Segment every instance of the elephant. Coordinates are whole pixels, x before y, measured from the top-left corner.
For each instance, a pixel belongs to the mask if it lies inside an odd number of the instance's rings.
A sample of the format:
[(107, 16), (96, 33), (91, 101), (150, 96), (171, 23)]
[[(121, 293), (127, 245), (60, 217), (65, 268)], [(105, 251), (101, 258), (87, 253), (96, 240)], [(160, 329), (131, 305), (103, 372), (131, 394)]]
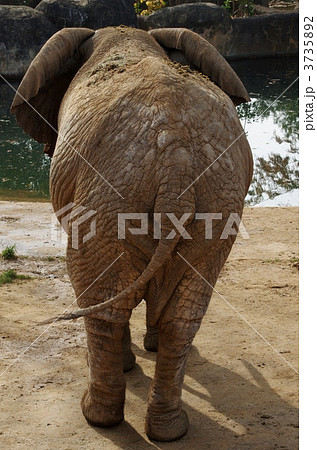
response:
[[(37, 141), (45, 144), (45, 151), (51, 156), (50, 191), (53, 208), (68, 234), (66, 257), (67, 269), (80, 309), (59, 318), (66, 319), (84, 317), (88, 349), (89, 383), (81, 402), (82, 411), (88, 423), (99, 428), (119, 424), (124, 419), (125, 383), (124, 371), (132, 369), (136, 360), (131, 348), (129, 320), (133, 310), (141, 301), (146, 301), (146, 329), (144, 344), (146, 350), (157, 352), (156, 367), (149, 394), (144, 430), (151, 440), (170, 441), (182, 437), (188, 429), (188, 417), (182, 406), (181, 393), (189, 350), (207, 309), (214, 286), (236, 238), (237, 222), (223, 239), (223, 231), (231, 215), (241, 218), (245, 199), (252, 177), (253, 163), (251, 151), (237, 114), (236, 105), (250, 100), (245, 87), (226, 61), (208, 41), (190, 30), (173, 28), (147, 31), (120, 26), (94, 30), (83, 28), (64, 28), (50, 38), (32, 62), (17, 91), (11, 109), (21, 127)], [(95, 224), (85, 219), (77, 226), (79, 246), (74, 246), (72, 237), (78, 209), (93, 212)], [(120, 230), (125, 232), (124, 238), (119, 238)]]

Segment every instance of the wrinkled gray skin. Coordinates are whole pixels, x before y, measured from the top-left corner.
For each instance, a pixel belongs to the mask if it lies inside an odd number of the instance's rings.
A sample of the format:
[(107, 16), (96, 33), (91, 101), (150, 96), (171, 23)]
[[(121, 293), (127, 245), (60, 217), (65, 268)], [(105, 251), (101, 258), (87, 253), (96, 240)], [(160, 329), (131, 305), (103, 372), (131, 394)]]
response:
[[(63, 29), (52, 38), (33, 62), (21, 85), (12, 106), (12, 110), (21, 126), (38, 141), (46, 143), (46, 151), (53, 156), (51, 168), (51, 199), (56, 212), (71, 202), (96, 212), (96, 235), (83, 243), (83, 237), (89, 232), (90, 221), (83, 222), (79, 228), (79, 249), (74, 249), (70, 238), (67, 249), (67, 268), (80, 308), (87, 308), (115, 297), (110, 306), (90, 309), (85, 318), (89, 365), (89, 384), (81, 403), (84, 415), (90, 424), (107, 427), (122, 421), (125, 396), (125, 381), (123, 372), (133, 367), (135, 358), (130, 348), (129, 318), (134, 307), (144, 298), (147, 305), (147, 333), (145, 337), (145, 349), (158, 351), (155, 374), (150, 389), (145, 430), (150, 438), (165, 441), (179, 438), (186, 432), (188, 425), (187, 417), (181, 406), (181, 393), (188, 352), (208, 306), (213, 287), (234, 242), (235, 235), (220, 239), (230, 213), (242, 214), (244, 201), (252, 176), (252, 157), (233, 102), (238, 103), (249, 99), (241, 83), (211, 46), (193, 33), (184, 30), (160, 31), (151, 35), (140, 30), (119, 27), (94, 31), (85, 29)], [(149, 213), (149, 235), (132, 234), (127, 230), (125, 240), (118, 239), (118, 213), (141, 212)], [(191, 71), (170, 61), (159, 42), (166, 47), (180, 49), (192, 64), (217, 82), (221, 89), (197, 71)], [(185, 226), (192, 240), (185, 240), (176, 229), (173, 239), (165, 238), (174, 228), (165, 212), (173, 212), (178, 219), (185, 213), (190, 213)], [(194, 219), (194, 213), (222, 213), (222, 220), (213, 220), (212, 239), (205, 239), (205, 221)], [(162, 239), (153, 239), (153, 212), (162, 214)], [(58, 131), (58, 137), (29, 107), (25, 100), (29, 101)], [(140, 228), (140, 221), (131, 221), (126, 227)], [(68, 233), (71, 238), (72, 219), (68, 223)]]

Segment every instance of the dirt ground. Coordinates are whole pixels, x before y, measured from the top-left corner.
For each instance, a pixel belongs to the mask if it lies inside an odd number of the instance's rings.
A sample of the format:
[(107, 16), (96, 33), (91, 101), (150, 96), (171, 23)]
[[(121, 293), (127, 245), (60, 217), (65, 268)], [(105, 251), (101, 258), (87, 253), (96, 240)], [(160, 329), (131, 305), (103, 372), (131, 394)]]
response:
[(38, 325), (38, 322), (60, 313), (75, 300), (66, 272), (64, 259), (65, 243), (56, 241), (51, 230), (51, 206), (46, 203), (28, 203), (0, 202), (0, 249), (15, 243), (19, 257), (16, 261), (0, 261), (0, 273), (12, 267), (19, 273), (30, 275), (31, 279), (0, 286), (0, 346), (1, 356), (0, 379), (1, 398), (0, 409), (0, 447), (8, 449), (152, 449), (298, 449), (298, 208), (246, 208), (243, 221), (250, 238), (246, 240), (239, 237), (219, 279), (208, 310), (191, 350), (183, 391), (183, 402), (190, 421), (189, 431), (180, 441), (161, 443), (149, 441), (144, 432), (144, 422), (149, 384), (154, 372), (155, 354), (144, 351), (142, 344), (145, 327), (145, 310), (142, 302), (132, 314), (133, 349), (137, 357), (137, 366), (126, 375), (127, 387), (124, 423), (106, 430), (89, 426), (81, 413), (80, 400), (87, 383), (86, 346), (83, 320), (49, 326)]

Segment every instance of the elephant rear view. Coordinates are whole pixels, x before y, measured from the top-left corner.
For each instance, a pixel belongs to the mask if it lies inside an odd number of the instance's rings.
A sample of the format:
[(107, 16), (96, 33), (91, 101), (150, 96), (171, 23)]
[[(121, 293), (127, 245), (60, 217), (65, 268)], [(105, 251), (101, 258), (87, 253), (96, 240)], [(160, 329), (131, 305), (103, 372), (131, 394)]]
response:
[[(90, 424), (105, 427), (119, 423), (124, 417), (125, 386), (124, 371), (131, 369), (136, 361), (131, 349), (129, 321), (133, 308), (144, 299), (147, 307), (147, 331), (144, 341), (145, 349), (158, 352), (155, 373), (150, 390), (145, 428), (150, 438), (162, 441), (177, 439), (187, 432), (188, 420), (181, 403), (181, 391), (189, 349), (208, 306), (214, 285), (234, 242), (246, 195), (252, 176), (252, 158), (250, 149), (234, 106), (250, 98), (234, 71), (209, 43), (191, 31), (183, 29), (160, 29), (147, 32), (123, 27), (110, 27), (96, 31), (85, 29), (62, 29), (51, 38), (33, 61), (20, 85), (11, 108), (22, 128), (35, 139), (45, 144), (45, 151), (52, 157), (50, 186), (53, 208), (68, 234), (67, 267), (80, 309), (57, 319), (71, 319), (84, 316), (88, 344), (89, 384), (81, 403), (83, 413)], [(176, 49), (189, 65), (181, 65), (169, 59)]]

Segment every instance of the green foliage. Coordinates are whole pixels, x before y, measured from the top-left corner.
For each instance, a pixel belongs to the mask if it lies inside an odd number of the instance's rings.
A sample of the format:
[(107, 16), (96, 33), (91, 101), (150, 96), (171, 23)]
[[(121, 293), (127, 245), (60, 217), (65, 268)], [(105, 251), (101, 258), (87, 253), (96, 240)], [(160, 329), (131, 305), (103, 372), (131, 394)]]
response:
[(222, 6), (225, 9), (229, 12), (232, 17), (243, 17), (247, 16), (254, 15), (254, 5), (252, 1), (253, 0), (225, 0)]
[(23, 280), (30, 279), (31, 277), (24, 275), (17, 274), (15, 270), (11, 269), (9, 269), (1, 274), (0, 277), (0, 286), (7, 283), (11, 283), (15, 280)]
[(165, 7), (168, 6), (168, 1), (160, 0), (154, 0), (150, 1), (144, 0), (140, 0), (135, 2), (134, 3), (135, 12), (140, 15), (148, 15), (157, 10)]
[(1, 255), (3, 259), (9, 260), (16, 259), (17, 257), (15, 252), (16, 246), (15, 244), (11, 246), (7, 246), (2, 252)]
[(280, 259), (268, 259), (261, 262), (264, 262), (262, 263), (269, 264), (280, 263), (283, 261)]
[(294, 257), (290, 259), (290, 262), (293, 264), (298, 264), (299, 262), (299, 258), (298, 257)]
[(41, 258), (44, 261), (52, 262), (59, 261), (64, 261), (67, 259), (63, 256), (45, 256)]

